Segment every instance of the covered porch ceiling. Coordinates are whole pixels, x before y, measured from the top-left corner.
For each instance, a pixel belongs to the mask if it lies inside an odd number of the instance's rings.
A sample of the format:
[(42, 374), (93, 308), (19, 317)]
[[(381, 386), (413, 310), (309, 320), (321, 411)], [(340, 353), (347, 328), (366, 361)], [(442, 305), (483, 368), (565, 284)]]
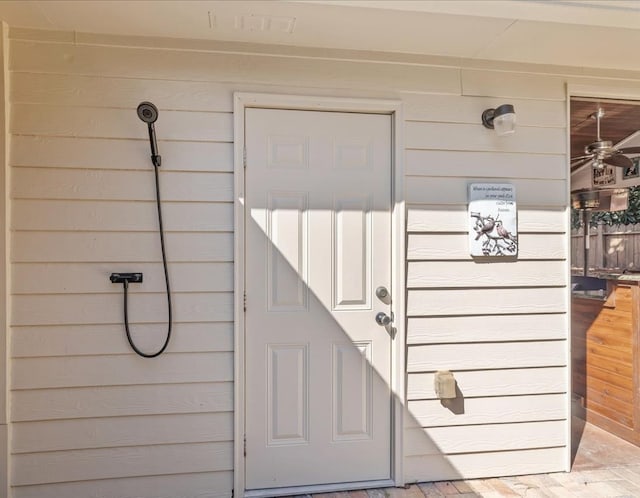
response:
[(570, 112), (571, 146), (571, 157), (583, 156), (585, 146), (595, 141), (597, 136), (596, 121), (591, 116), (600, 108), (605, 112), (601, 122), (601, 138), (612, 142), (616, 144), (636, 132), (640, 127), (640, 102), (619, 100), (575, 97), (571, 99)]
[(27, 1), (0, 1), (0, 17), (12, 27), (16, 27), (126, 35), (154, 36), (346, 49), (435, 55), (461, 58), (611, 69), (640, 70), (637, 48), (640, 44), (640, 2), (633, 0), (545, 0), (369, 1), (365, 0), (199, 1), (98, 0), (86, 1), (35, 0)]

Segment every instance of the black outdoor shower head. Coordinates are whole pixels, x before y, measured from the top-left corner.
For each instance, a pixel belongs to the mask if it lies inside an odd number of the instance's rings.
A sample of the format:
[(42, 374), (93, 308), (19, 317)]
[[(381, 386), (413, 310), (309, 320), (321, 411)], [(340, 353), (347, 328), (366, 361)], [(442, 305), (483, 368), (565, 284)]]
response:
[(157, 146), (154, 123), (158, 118), (158, 110), (156, 106), (150, 102), (145, 101), (139, 104), (137, 108), (137, 113), (139, 118), (148, 125), (148, 130), (151, 149), (151, 160), (155, 167), (160, 167), (161, 163), (161, 157), (158, 153)]
[(154, 123), (158, 117), (158, 111), (155, 105), (146, 101), (139, 104), (137, 111), (138, 117), (144, 122), (150, 124)]

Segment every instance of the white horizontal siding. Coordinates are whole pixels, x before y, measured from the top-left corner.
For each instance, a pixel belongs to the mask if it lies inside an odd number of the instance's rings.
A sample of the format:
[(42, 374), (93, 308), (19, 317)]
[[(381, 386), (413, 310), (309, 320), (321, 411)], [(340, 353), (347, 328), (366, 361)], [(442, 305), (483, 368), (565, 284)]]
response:
[[(11, 345), (11, 357), (77, 356), (84, 355), (109, 355), (130, 353), (130, 348), (123, 334), (123, 324), (101, 324), (27, 326), (15, 327)], [(168, 347), (167, 352), (188, 352), (233, 351), (233, 322), (205, 322), (185, 323), (173, 323), (172, 339)], [(145, 350), (153, 349), (162, 337), (167, 323), (143, 324), (137, 323), (132, 326), (137, 344)]]
[[(233, 91), (402, 99), (404, 103), (408, 252), (408, 433), (432, 445), (408, 446), (404, 472), (409, 480), (562, 470), (566, 454), (562, 419), (566, 417), (566, 270), (566, 142), (565, 81), (560, 77), (412, 63), (391, 63), (317, 52), (315, 57), (195, 50), (185, 41), (181, 50), (110, 45), (108, 37), (77, 34), (81, 38), (19, 30), (11, 45), (11, 292), (12, 420), (15, 424), (11, 482), (15, 498), (86, 497), (207, 497), (231, 495), (232, 479), (233, 336)], [(153, 349), (162, 341), (166, 315), (146, 128), (135, 116), (135, 106), (142, 100), (152, 100), (160, 109), (157, 131), (163, 164), (160, 170), (168, 256), (174, 294), (175, 334), (167, 354), (151, 363), (133, 356), (123, 336), (121, 288), (107, 281), (110, 271), (144, 271), (145, 283), (131, 287), (130, 308), (134, 334), (141, 347)], [(520, 251), (516, 262), (478, 265), (467, 252), (467, 184), (473, 181), (512, 182), (517, 189)], [(503, 103), (506, 98), (517, 107), (519, 126), (515, 136), (500, 140), (478, 122), (482, 110)], [(464, 413), (454, 414), (434, 398), (432, 372), (437, 368), (452, 368), (464, 397)], [(511, 437), (507, 442), (496, 424), (502, 424)]]
[[(460, 94), (460, 71), (456, 68), (452, 68), (397, 64), (382, 64), (375, 62), (348, 60), (330, 60), (262, 55), (191, 52), (180, 50), (164, 50), (151, 57), (149, 49), (142, 48), (44, 43), (30, 41), (14, 40), (11, 47), (10, 69), (14, 72), (47, 73), (170, 80), (230, 82), (294, 86), (313, 88), (328, 87), (357, 89), (358, 91), (375, 89), (387, 92), (391, 89), (431, 93)], [(146, 96), (147, 92), (141, 90), (141, 94)]]
[(489, 178), (499, 178), (503, 176), (508, 168), (510, 178), (563, 179), (567, 177), (564, 171), (566, 160), (563, 154), (543, 154), (445, 150), (423, 150), (411, 149), (406, 151), (405, 173), (410, 176), (449, 177), (470, 178), (474, 177)]
[[(16, 135), (67, 137), (98, 137), (104, 139), (139, 139), (142, 143), (149, 140), (147, 128), (143, 126), (131, 109), (122, 109), (79, 107), (33, 104), (16, 104), (11, 106), (11, 134)], [(233, 142), (232, 125), (233, 117), (231, 113), (208, 112), (192, 112), (174, 111), (163, 111), (162, 116), (162, 126), (157, 126), (157, 138), (161, 140)]]
[[(12, 222), (12, 229), (28, 231), (121, 231), (142, 232), (146, 231), (157, 232), (153, 229), (157, 223), (157, 210), (155, 201), (108, 200), (102, 201), (91, 200), (31, 199), (15, 199), (12, 204), (16, 212)], [(232, 232), (233, 205), (226, 202), (177, 202), (163, 201), (162, 210), (164, 227), (167, 232)]]
[(489, 319), (480, 314), (475, 316), (436, 317), (413, 317), (408, 319), (407, 344), (456, 343), (466, 343), (562, 339), (566, 338), (566, 332), (568, 325), (568, 317), (564, 312), (553, 314), (503, 315), (492, 316)]
[[(161, 254), (157, 232), (40, 232), (18, 231), (13, 234), (11, 244), (13, 261), (22, 263), (31, 262), (88, 262), (92, 263), (113, 262), (161, 262)], [(174, 233), (168, 232), (165, 236), (166, 249), (168, 262), (207, 262), (216, 263), (233, 261), (233, 233), (208, 233), (202, 232)]]
[[(463, 205), (467, 203), (468, 191), (468, 184), (486, 181), (479, 178), (470, 177), (465, 180), (458, 178), (435, 178), (422, 177), (408, 177), (405, 188), (406, 199), (409, 204)], [(514, 185), (517, 197), (517, 203), (527, 206), (536, 204), (548, 207), (559, 207), (567, 205), (566, 180), (546, 180), (512, 179), (507, 182)], [(509, 177), (506, 170), (502, 178)], [(500, 183), (494, 181), (488, 183)]]
[[(11, 325), (48, 325), (81, 324), (112, 324), (122, 321), (122, 296), (111, 294), (97, 294), (13, 295)], [(218, 293), (180, 293), (172, 295), (173, 314), (176, 322), (227, 322), (233, 320), (233, 294), (226, 292)], [(167, 319), (167, 299), (165, 293), (143, 294), (130, 290), (129, 295), (129, 316), (132, 324), (139, 322), (156, 323)]]
[[(111, 324), (78, 324), (13, 326), (14, 338), (11, 344), (11, 355), (16, 358), (33, 358), (47, 356), (118, 355), (131, 353), (130, 348), (124, 336), (124, 327), (121, 322)], [(224, 352), (233, 350), (233, 323), (229, 321), (214, 322), (210, 321), (192, 322), (181, 322), (174, 320), (172, 328), (172, 339), (167, 349), (167, 353)], [(167, 326), (166, 317), (164, 321), (142, 323), (130, 321), (130, 330), (140, 348), (147, 351), (157, 349), (163, 344)]]
[(231, 411), (233, 407), (233, 387), (231, 382), (219, 382), (217, 383), (155, 384), (128, 386), (105, 386), (97, 387), (20, 390), (13, 391), (13, 402), (11, 406), (11, 417), (14, 422), (40, 420), (69, 419), (92, 417), (110, 417), (138, 415), (197, 413)]
[(541, 100), (551, 100), (564, 101), (566, 97), (566, 78), (557, 76), (539, 75), (528, 73), (522, 73), (464, 68), (461, 70), (462, 94), (467, 96), (472, 95), (479, 96), (507, 98), (521, 98)]
[[(562, 366), (567, 363), (565, 341), (526, 342), (507, 343), (459, 344), (454, 347), (450, 345), (432, 345), (414, 346), (408, 349), (407, 368), (409, 373), (449, 369), (454, 370), (474, 370), (481, 369), (502, 368)], [(490, 321), (492, 317), (475, 317), (479, 321), (485, 320)]]
[(530, 261), (508, 262), (480, 265), (472, 261), (451, 261), (443, 265), (442, 261), (423, 261), (421, 262), (409, 262), (407, 270), (407, 287), (412, 288), (427, 288), (446, 287), (453, 288), (466, 287), (494, 287), (498, 286), (511, 287), (536, 286), (565, 286), (567, 282), (566, 261)]
[(87, 76), (72, 74), (45, 74), (37, 72), (13, 72), (11, 76), (11, 102), (31, 104), (35, 103), (57, 105), (96, 107), (135, 108), (140, 102), (140, 96), (144, 94), (149, 101), (163, 103), (163, 109), (189, 111), (195, 109), (212, 112), (233, 112), (232, 97), (234, 89), (233, 84), (221, 84), (193, 81), (174, 81), (158, 79), (140, 79), (124, 77), (105, 78), (100, 76)]
[[(13, 288), (14, 294), (44, 293), (49, 294), (84, 293), (116, 293), (120, 295), (122, 291), (121, 285), (115, 285), (107, 278), (113, 270), (113, 263), (91, 264), (69, 263), (16, 263), (12, 269), (12, 277), (15, 283)], [(233, 263), (199, 263), (181, 262), (172, 264), (169, 270), (172, 292), (221, 292), (233, 290)], [(143, 283), (136, 285), (136, 291), (149, 293), (165, 291), (164, 271), (161, 263), (138, 263), (124, 263), (119, 266), (118, 271), (129, 272), (143, 272)]]
[(492, 151), (523, 152), (537, 154), (541, 153), (540, 142), (545, 144), (543, 151), (550, 154), (563, 154), (566, 149), (566, 138), (565, 131), (559, 128), (519, 127), (517, 133), (505, 140), (486, 128), (479, 122), (472, 124), (417, 122), (407, 122), (405, 132), (406, 148), (411, 149), (479, 151)]
[[(170, 79), (160, 79), (123, 76), (99, 76), (41, 73), (28, 72), (13, 72), (11, 80), (15, 85), (23, 85), (20, 89), (12, 87), (20, 102), (95, 107), (110, 107), (134, 109), (143, 98), (162, 104), (159, 110), (194, 110), (216, 112), (233, 112), (233, 93), (238, 92), (276, 92), (291, 95), (307, 96), (311, 93), (321, 96), (336, 96), (336, 89), (329, 86), (325, 87), (314, 85), (302, 86), (282, 81), (276, 84), (253, 83), (246, 81), (205, 81), (184, 80), (180, 74), (173, 74)], [(340, 94), (345, 97), (362, 98), (389, 98), (389, 89), (371, 89), (347, 86), (340, 90)], [(448, 70), (441, 80), (435, 79), (426, 84), (422, 81), (422, 90), (437, 92), (458, 93), (454, 87), (455, 75)], [(63, 81), (73, 85), (85, 85), (81, 94), (74, 100), (67, 90), (59, 87)], [(52, 85), (51, 93), (33, 88), (39, 82)], [(397, 95), (406, 94), (402, 90)], [(210, 78), (216, 78), (208, 72)], [(322, 58), (326, 58), (325, 52)]]
[(439, 454), (474, 453), (496, 451), (527, 449), (554, 446), (559, 447), (565, 444), (565, 425), (563, 421), (548, 421), (538, 422), (476, 426), (438, 427), (425, 430), (419, 429), (411, 429), (407, 431), (405, 454), (409, 457), (418, 455)]
[[(13, 169), (12, 178), (11, 194), (14, 199), (42, 199), (151, 201), (155, 200), (155, 185), (152, 171), (125, 171), (31, 168), (22, 167)], [(167, 201), (198, 202), (231, 202), (233, 193), (233, 177), (232, 173), (206, 172), (160, 172), (161, 197)]]
[[(520, 368), (495, 370), (453, 371), (460, 392), (467, 398), (478, 397), (524, 395), (532, 394), (562, 393), (567, 391), (566, 379), (567, 367), (548, 367), (546, 368)], [(415, 400), (437, 399), (434, 387), (434, 373), (409, 373), (407, 381), (407, 396), (410, 401)]]
[(451, 408), (439, 400), (417, 400), (409, 403), (409, 414), (406, 418), (407, 429), (417, 426), (424, 427), (454, 426), (465, 425), (507, 423), (556, 420), (564, 420), (567, 415), (566, 394), (545, 394), (543, 395), (533, 395), (481, 398), (458, 398), (452, 403)]
[[(11, 139), (11, 165), (29, 167), (122, 170), (138, 170), (149, 171), (149, 158), (145, 140), (119, 140), (115, 148), (112, 140), (104, 138), (93, 138), (48, 136), (14, 135)], [(182, 142), (159, 140), (159, 147), (162, 157), (162, 171), (178, 171), (233, 172), (233, 144), (223, 142)]]
[(426, 455), (409, 457), (405, 457), (405, 477), (408, 483), (421, 481), (470, 479), (478, 478), (554, 472), (565, 465), (567, 451), (565, 447), (536, 449), (513, 451), (487, 452), (450, 455)]
[[(12, 429), (13, 453), (26, 453), (42, 451), (57, 451), (79, 449), (89, 449), (162, 444), (212, 442), (233, 440), (233, 414), (229, 412), (176, 415), (178, 414), (128, 417), (95, 418), (15, 423)], [(166, 430), (179, 425), (181, 432)]]
[[(13, 102), (96, 107), (119, 107), (132, 108), (138, 105), (142, 93), (151, 101), (161, 101), (167, 110), (191, 110), (195, 108), (212, 112), (233, 112), (232, 95), (238, 84), (154, 79), (91, 76), (72, 74), (46, 74), (30, 72), (13, 72), (11, 76), (11, 97)], [(496, 98), (486, 98), (487, 93), (472, 97), (455, 95), (435, 95), (427, 93), (406, 93), (401, 96), (406, 106), (405, 119), (413, 121), (450, 122), (459, 123), (478, 123), (478, 117), (487, 107), (496, 107), (503, 103), (503, 96)], [(529, 92), (525, 98), (511, 98), (510, 102), (518, 110), (518, 124), (528, 126), (564, 127), (566, 123), (564, 95), (555, 101), (532, 100)], [(429, 85), (433, 82), (424, 82), (420, 92), (435, 92)], [(173, 74), (172, 79), (178, 79), (179, 75)], [(76, 90), (82, 87), (82, 93)]]
[[(407, 240), (407, 260), (426, 260), (439, 261), (462, 260), (472, 261), (467, 245), (469, 235), (465, 233), (409, 233)], [(524, 233), (522, 231), (518, 233), (518, 260), (562, 260), (567, 259), (566, 238), (564, 234), (530, 233)]]
[(58, 498), (63, 496), (67, 498), (171, 498), (179, 497), (184, 498), (232, 498), (233, 475), (231, 471), (178, 474), (129, 478), (84, 481), (56, 484), (25, 486), (14, 488), (14, 498)]
[(14, 466), (11, 472), (12, 483), (16, 486), (38, 484), (44, 483), (169, 474), (192, 472), (204, 472), (232, 470), (231, 442), (212, 442), (210, 443), (193, 443), (78, 450), (59, 451), (25, 454), (13, 454), (12, 459)]
[[(39, 62), (27, 73), (13, 73), (11, 178), (12, 216), (12, 418), (14, 426), (11, 484), (15, 496), (230, 496), (232, 484), (233, 298), (233, 142), (231, 96), (234, 85), (134, 80), (125, 63), (121, 79), (70, 75), (67, 67), (56, 74), (45, 74)], [(129, 301), (133, 337), (142, 349), (152, 351), (161, 346), (166, 328), (166, 303), (158, 235), (152, 167), (150, 163), (146, 127), (135, 117), (135, 105), (145, 99), (159, 103), (160, 119), (156, 128), (163, 161), (160, 179), (174, 310), (174, 336), (164, 357), (151, 362), (134, 356), (125, 340), (122, 322), (122, 287), (108, 282), (111, 271), (143, 271), (144, 283), (132, 286)], [(36, 51), (62, 48), (42, 43)], [(21, 50), (14, 44), (13, 55)]]
[(104, 355), (96, 357), (82, 356), (78, 357), (16, 358), (12, 361), (11, 389), (36, 389), (70, 387), (130, 385), (200, 382), (221, 382), (233, 380), (231, 375), (233, 358), (230, 352), (210, 352), (208, 353), (179, 353), (167, 354), (161, 362), (151, 365), (143, 359), (132, 354), (122, 355)]
[[(468, 232), (468, 213), (466, 205), (451, 206), (443, 205), (409, 205), (407, 212), (407, 231), (412, 232)], [(567, 229), (566, 221), (567, 217), (567, 207), (543, 207), (538, 205), (524, 206), (518, 200), (518, 233), (565, 233)]]
[[(403, 101), (406, 107), (405, 119), (409, 121), (419, 121), (445, 123), (465, 123), (478, 124), (478, 119), (484, 110), (491, 107), (495, 108), (504, 103), (504, 98), (488, 98), (484, 96), (439, 95), (411, 94), (406, 92), (403, 96)], [(565, 104), (563, 100), (551, 101), (511, 98), (510, 102), (517, 111), (519, 126), (553, 127), (562, 128), (566, 125)]]
[[(462, 96), (406, 99), (416, 106), (407, 112), (406, 136), (407, 264), (407, 391), (404, 474), (408, 481), (454, 479), (522, 473), (565, 469), (568, 436), (567, 415), (567, 242), (566, 108), (563, 79), (462, 69)], [(475, 261), (468, 252), (468, 187), (470, 183), (509, 183), (515, 186), (518, 211), (518, 257), (510, 260)], [(527, 114), (519, 123), (517, 133), (506, 140), (481, 126), (478, 119), (483, 110), (506, 101), (515, 105), (517, 115)], [(441, 402), (433, 391), (435, 370), (453, 370), (459, 396), (451, 402)]]
[(23, 486), (13, 488), (14, 498), (114, 498), (232, 498), (233, 473), (229, 471), (215, 472), (191, 473), (141, 477), (83, 481), (54, 484)]
[(553, 288), (536, 287), (538, 288), (488, 289), (474, 288), (441, 290), (437, 289), (419, 290), (411, 290), (408, 294), (407, 308), (410, 316), (479, 315), (541, 313), (550, 313), (567, 312), (567, 300), (566, 289), (559, 287)]

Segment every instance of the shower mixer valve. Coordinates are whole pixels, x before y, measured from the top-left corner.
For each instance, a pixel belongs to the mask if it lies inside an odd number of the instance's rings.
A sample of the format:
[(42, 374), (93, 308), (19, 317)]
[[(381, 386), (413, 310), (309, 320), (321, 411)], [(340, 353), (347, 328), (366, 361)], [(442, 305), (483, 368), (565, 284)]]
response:
[(113, 283), (143, 283), (143, 273), (125, 273), (121, 272), (119, 273), (112, 273), (110, 276), (110, 281)]

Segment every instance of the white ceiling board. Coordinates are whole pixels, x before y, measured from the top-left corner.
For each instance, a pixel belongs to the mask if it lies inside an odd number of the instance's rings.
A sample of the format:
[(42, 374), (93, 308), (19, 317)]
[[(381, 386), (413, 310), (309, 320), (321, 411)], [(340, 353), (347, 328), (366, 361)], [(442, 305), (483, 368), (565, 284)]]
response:
[(472, 57), (479, 48), (489, 43), (496, 32), (501, 32), (510, 24), (509, 20), (440, 14), (418, 13), (411, 14), (391, 10), (361, 9), (346, 7), (326, 7), (313, 11), (296, 13), (296, 31), (292, 36), (300, 45), (396, 52), (415, 53), (460, 57)]
[(477, 57), (483, 59), (537, 63), (545, 64), (550, 62), (560, 65), (639, 70), (638, 47), (640, 43), (640, 30), (624, 29), (616, 29), (594, 26), (569, 25), (557, 23), (546, 23), (527, 21), (518, 21), (494, 40), (491, 44), (478, 52)]
[[(100, 33), (145, 35), (293, 45), (302, 46), (432, 54), (459, 57), (472, 57), (476, 51), (509, 25), (511, 20), (493, 18), (374, 9), (364, 9), (356, 7), (311, 4), (291, 2), (230, 1), (132, 1), (95, 0), (87, 2), (67, 1), (52, 1), (38, 2), (41, 12), (58, 29)], [(5, 12), (0, 2), (0, 16)]]
[(208, 19), (209, 1), (186, 1), (182, 2), (168, 1), (133, 1), (111, 0), (73, 1), (63, 0), (61, 1), (39, 1), (41, 11), (49, 18), (58, 29), (126, 35), (159, 36), (186, 38), (204, 38), (210, 32)]
[(330, 5), (356, 6), (365, 8), (391, 9), (404, 11), (437, 13), (528, 20), (555, 22), (561, 19), (563, 23), (635, 28), (640, 25), (640, 2), (635, 0), (470, 0), (315, 0), (286, 0), (292, 2), (316, 3)]
[(43, 13), (38, 6), (40, 2), (32, 1), (8, 0), (0, 1), (0, 18), (12, 26), (20, 26), (44, 29), (55, 29), (55, 27)]
[(568, 66), (640, 70), (636, 52), (640, 39), (640, 4), (639, 0), (456, 0), (392, 1), (370, 0), (292, 0), (288, 1), (246, 0), (225, 1), (219, 0), (129, 0), (102, 0), (80, 1), (58, 0), (22, 1), (0, 0), (0, 18), (13, 27), (49, 29), (89, 33), (211, 40), (405, 53)]

